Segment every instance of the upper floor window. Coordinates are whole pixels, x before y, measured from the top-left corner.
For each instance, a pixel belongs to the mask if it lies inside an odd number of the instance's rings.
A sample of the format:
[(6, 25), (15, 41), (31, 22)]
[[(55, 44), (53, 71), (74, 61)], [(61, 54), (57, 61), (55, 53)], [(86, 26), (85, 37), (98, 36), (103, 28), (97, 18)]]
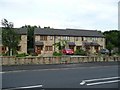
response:
[(6, 47), (2, 46), (2, 51), (5, 51), (6, 49)]
[(45, 51), (52, 51), (53, 49), (53, 47), (51, 46), (46, 46), (45, 49)]
[(53, 40), (53, 36), (50, 36), (50, 40)]
[(82, 41), (84, 41), (84, 37), (82, 37)]
[(91, 41), (95, 41), (95, 43), (98, 39), (99, 38), (95, 37), (91, 39), (93, 40)]
[(65, 35), (64, 40), (70, 40), (70, 37), (66, 36)]
[(75, 40), (78, 41), (78, 37), (75, 37)]
[(40, 36), (40, 40), (43, 40), (47, 41), (47, 36)]
[(101, 38), (101, 41), (104, 41), (104, 38)]
[(60, 38), (62, 37), (58, 36), (58, 40), (62, 39)]

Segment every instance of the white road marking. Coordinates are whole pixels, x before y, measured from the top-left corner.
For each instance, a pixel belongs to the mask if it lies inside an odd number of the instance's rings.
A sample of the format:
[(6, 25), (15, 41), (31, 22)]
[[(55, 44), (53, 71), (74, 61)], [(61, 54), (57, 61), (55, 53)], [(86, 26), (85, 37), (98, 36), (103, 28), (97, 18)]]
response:
[(116, 79), (120, 78), (120, 77), (110, 77), (108, 78), (102, 78), (96, 79), (86, 80), (83, 81), (87, 82), (95, 81), (102, 80), (107, 80), (112, 79)]
[(120, 77), (111, 77), (107, 78), (102, 78), (96, 79), (84, 80), (79, 84), (82, 85), (83, 85), (87, 83), (88, 82), (96, 81), (101, 80), (99, 81), (105, 80), (118, 79), (120, 78)]
[(88, 86), (101, 84), (105, 84), (112, 83), (119, 82), (120, 80), (112, 80), (114, 81), (109, 81), (99, 82), (86, 84)]
[(1, 74), (5, 72), (0, 72), (0, 74)]
[(25, 89), (36, 88), (41, 87), (42, 89), (43, 85), (35, 85), (37, 86), (32, 86), (20, 87), (13, 88), (5, 89), (3, 90), (12, 90), (21, 89)]

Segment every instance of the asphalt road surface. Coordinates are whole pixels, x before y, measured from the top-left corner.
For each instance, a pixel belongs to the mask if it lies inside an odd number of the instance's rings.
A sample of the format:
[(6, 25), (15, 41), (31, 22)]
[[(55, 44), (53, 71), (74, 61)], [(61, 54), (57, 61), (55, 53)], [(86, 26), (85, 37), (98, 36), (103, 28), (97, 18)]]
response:
[[(12, 89), (10, 90), (19, 89), (28, 88), (28, 89), (32, 88), (36, 88), (39, 90), (40, 90), (41, 87), (42, 89), (43, 90), (46, 88), (118, 88), (120, 82), (120, 78), (118, 74), (119, 74), (119, 67), (117, 63), (115, 64), (114, 62), (113, 64), (109, 63), (104, 64), (97, 64), (93, 63), (89, 64), (85, 64), (79, 65), (81, 64), (76, 64), (62, 65), (60, 68), (60, 64), (58, 68), (56, 65), (57, 68), (50, 66), (52, 67), (51, 69), (49, 65), (48, 68), (44, 68), (38, 69), (36, 68), (32, 69), (29, 67), (31, 69), (24, 69), (26, 70), (20, 69), (13, 70), (12, 68), (9, 69), (8, 67), (8, 70), (4, 68), (2, 73), (1, 72), (0, 74), (2, 74), (2, 84), (3, 89), (8, 89), (6, 90)], [(26, 65), (24, 68), (27, 67)], [(45, 67), (47, 67), (46, 65)], [(63, 69), (62, 67), (63, 66)]]

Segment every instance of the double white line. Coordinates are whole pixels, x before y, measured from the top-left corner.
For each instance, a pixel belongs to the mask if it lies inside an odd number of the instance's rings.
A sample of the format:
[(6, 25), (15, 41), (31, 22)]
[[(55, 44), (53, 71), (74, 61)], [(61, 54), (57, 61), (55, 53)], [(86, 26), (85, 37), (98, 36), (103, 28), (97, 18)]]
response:
[[(85, 85), (86, 84), (88, 86), (101, 84), (105, 84), (110, 83), (119, 82), (120, 80), (119, 79), (120, 77), (112, 77), (108, 78), (102, 78), (96, 79), (84, 80), (79, 84), (81, 85)], [(95, 83), (90, 83), (90, 82), (94, 82)], [(105, 81), (104, 82), (104, 80), (105, 80)]]

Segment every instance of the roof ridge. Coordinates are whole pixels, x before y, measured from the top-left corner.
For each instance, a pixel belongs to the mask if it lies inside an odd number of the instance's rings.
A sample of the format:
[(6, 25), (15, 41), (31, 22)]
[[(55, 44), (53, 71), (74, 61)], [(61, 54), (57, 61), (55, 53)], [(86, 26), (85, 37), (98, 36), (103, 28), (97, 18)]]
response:
[(73, 30), (80, 31), (78, 30), (85, 31), (96, 31), (98, 30), (94, 30), (82, 29), (65, 29), (68, 30)]
[[(99, 30), (94, 30), (82, 29), (71, 29), (67, 28), (65, 29), (61, 29), (49, 28), (40, 28), (40, 29), (53, 30), (64, 30), (62, 31), (69, 30), (73, 30), (80, 31), (78, 30), (85, 31), (97, 31)], [(38, 27), (37, 29), (39, 29)]]

